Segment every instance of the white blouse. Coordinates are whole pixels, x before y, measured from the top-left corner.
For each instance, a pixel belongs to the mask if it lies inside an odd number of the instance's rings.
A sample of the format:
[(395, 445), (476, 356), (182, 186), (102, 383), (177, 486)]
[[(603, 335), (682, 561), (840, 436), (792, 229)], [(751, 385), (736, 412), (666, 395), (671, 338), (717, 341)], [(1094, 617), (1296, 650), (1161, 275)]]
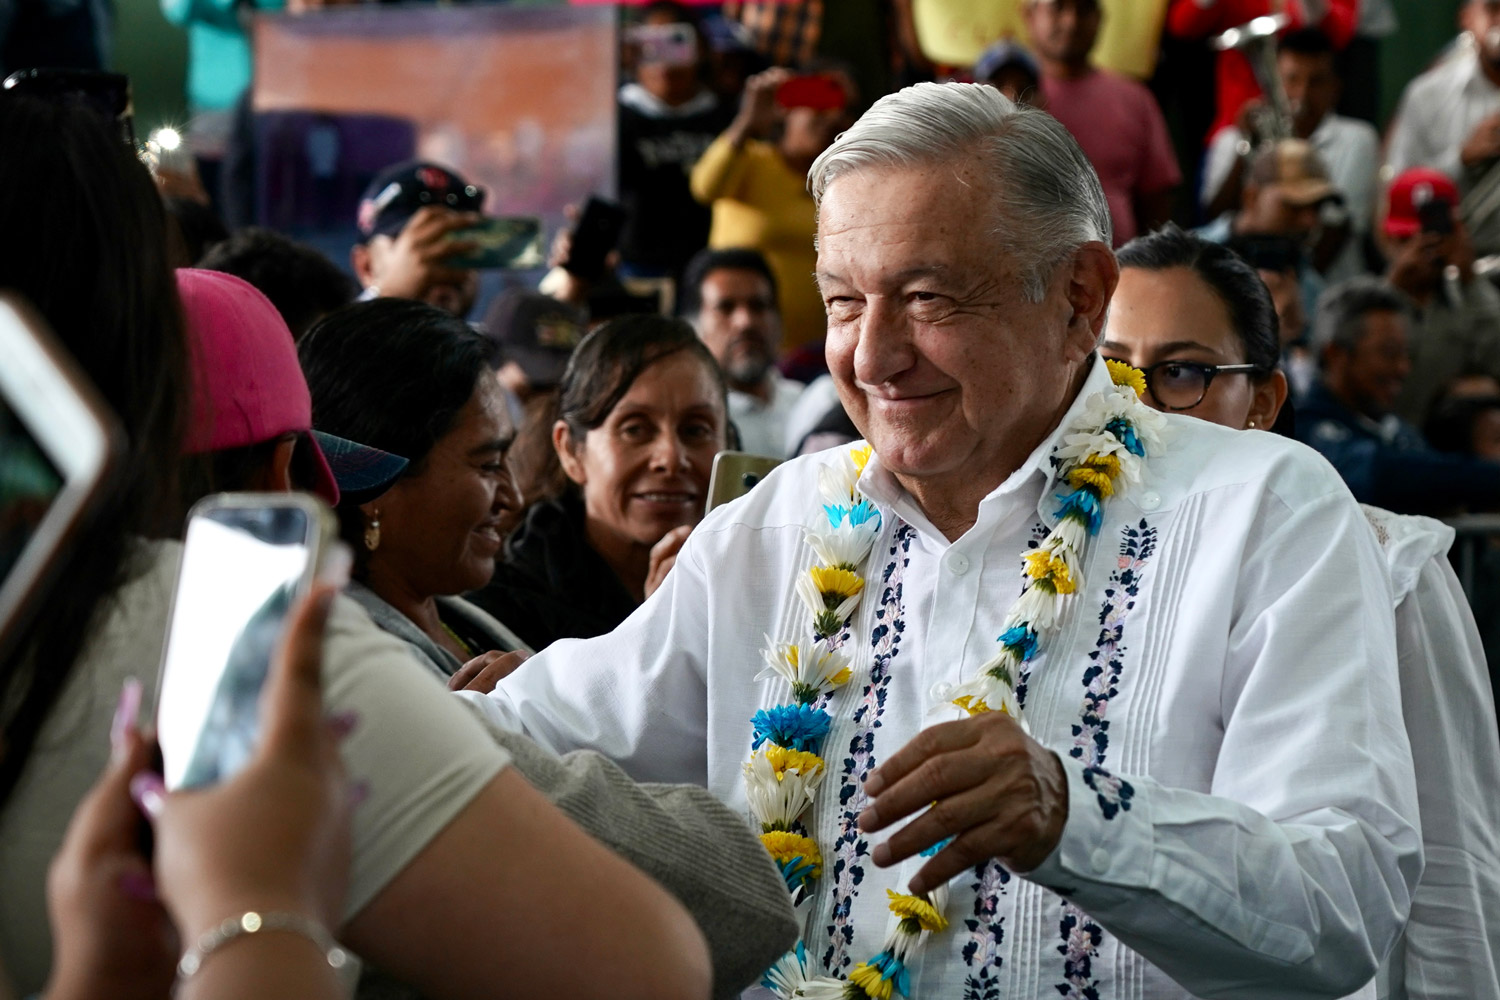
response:
[[(1065, 621), (1023, 677), (1020, 692), (1032, 735), (1059, 754), (1069, 778), (1069, 814), (1059, 847), (1036, 871), (1019, 876), (992, 862), (952, 880), (948, 930), (934, 938), (912, 969), (912, 998), (1338, 997), (1367, 986), (1401, 930), (1421, 864), (1412, 764), (1400, 708), (1390, 587), (1380, 552), (1362, 513), (1331, 467), (1307, 447), (1264, 433), (1233, 432), (1193, 418), (1169, 418), (1173, 442), (1147, 465), (1147, 482), (1110, 500)], [(741, 809), (753, 713), (786, 700), (785, 683), (755, 682), (765, 641), (802, 638), (807, 622), (791, 581), (813, 563), (801, 529), (821, 516), (816, 481), (829, 452), (788, 462), (741, 500), (713, 512), (693, 533), (663, 586), (611, 635), (556, 643), (477, 700), (490, 717), (557, 751), (596, 748), (641, 780), (699, 782)], [(869, 860), (875, 841), (856, 828), (865, 775), (927, 725), (959, 716), (951, 707), (934, 711), (934, 688), (970, 678), (993, 653), (1003, 617), (1021, 590), (1021, 553), (1055, 521), (1057, 486), (1049, 459), (1059, 431), (980, 504), (976, 525), (950, 545), (874, 458), (859, 483), (884, 523), (865, 572), (870, 589), (849, 629), (855, 673), (828, 706), (835, 723), (821, 749), (830, 770), (805, 821), (823, 850), (823, 874), (801, 911), (812, 964), (842, 976), (877, 952), (889, 926), (885, 889), (904, 889), (918, 862), (881, 870)], [(1062, 427), (1109, 379), (1097, 363)]]

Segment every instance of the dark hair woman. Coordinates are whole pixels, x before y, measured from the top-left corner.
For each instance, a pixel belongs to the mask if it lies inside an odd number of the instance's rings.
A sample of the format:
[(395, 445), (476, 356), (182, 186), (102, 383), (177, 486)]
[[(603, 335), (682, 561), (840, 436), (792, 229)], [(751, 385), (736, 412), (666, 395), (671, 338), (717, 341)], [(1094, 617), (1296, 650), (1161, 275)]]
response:
[(1144, 401), (1158, 409), (1182, 412), (1231, 427), (1271, 429), (1287, 397), (1287, 380), (1277, 367), (1279, 356), (1278, 319), (1269, 293), (1255, 270), (1225, 247), (1202, 240), (1170, 224), (1157, 232), (1133, 240), (1118, 252), (1122, 275), (1111, 308), (1102, 349), (1104, 356), (1130, 363), (1146, 372), (1148, 391)]
[(332, 313), (314, 326), (299, 344), (299, 354), (312, 396), (315, 430), (406, 460), (398, 476), (347, 493), (338, 508), (343, 536), (357, 555), (350, 594), (370, 612), (377, 624), (411, 642), (445, 679), (486, 654), (526, 648), (513, 632), (456, 595), (489, 582), (508, 521), (521, 504), (505, 460), (514, 436), (503, 393), (489, 365), (491, 346), (459, 317), (419, 302), (381, 298)]
[(611, 631), (658, 586), (688, 531), (703, 517), (713, 456), (725, 447), (727, 428), (726, 387), (717, 363), (687, 323), (655, 316), (633, 316), (607, 323), (582, 341), (570, 361), (557, 395), (555, 413), (528, 431), (551, 436), (554, 465), (538, 474), (539, 481), (555, 483), (527, 509), (523, 526), (507, 541), (505, 556), (489, 585), (468, 599), (508, 622), (537, 649), (561, 638), (594, 636)]

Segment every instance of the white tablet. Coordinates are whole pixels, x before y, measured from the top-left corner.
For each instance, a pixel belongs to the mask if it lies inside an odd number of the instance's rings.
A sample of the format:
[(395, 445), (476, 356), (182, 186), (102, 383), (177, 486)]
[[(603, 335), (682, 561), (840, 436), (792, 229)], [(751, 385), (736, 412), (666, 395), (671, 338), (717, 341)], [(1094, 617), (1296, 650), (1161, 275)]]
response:
[(0, 659), (8, 654), (26, 619), (44, 598), (44, 590), (54, 582), (53, 577), (71, 540), (109, 484), (123, 453), (123, 433), (112, 413), (63, 347), (46, 331), (33, 312), (13, 296), (0, 291)]

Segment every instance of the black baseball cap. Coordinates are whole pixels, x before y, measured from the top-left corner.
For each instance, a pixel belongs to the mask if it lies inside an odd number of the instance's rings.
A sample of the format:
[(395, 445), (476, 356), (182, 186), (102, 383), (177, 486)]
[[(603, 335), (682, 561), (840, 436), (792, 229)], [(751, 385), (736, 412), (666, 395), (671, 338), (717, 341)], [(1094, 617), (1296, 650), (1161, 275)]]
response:
[(472, 184), (456, 173), (438, 165), (420, 161), (407, 161), (389, 167), (377, 174), (364, 191), (358, 207), (357, 224), (362, 240), (378, 235), (396, 236), (418, 210), (429, 205), (445, 206), (459, 212), (479, 212), (487, 194), (483, 188)]
[(508, 361), (516, 362), (534, 389), (545, 390), (555, 387), (560, 381), (573, 350), (588, 332), (588, 317), (580, 310), (548, 296), (519, 289), (510, 289), (498, 296), (487, 311), (483, 327), (485, 335), (495, 346), (495, 363), (497, 367)]

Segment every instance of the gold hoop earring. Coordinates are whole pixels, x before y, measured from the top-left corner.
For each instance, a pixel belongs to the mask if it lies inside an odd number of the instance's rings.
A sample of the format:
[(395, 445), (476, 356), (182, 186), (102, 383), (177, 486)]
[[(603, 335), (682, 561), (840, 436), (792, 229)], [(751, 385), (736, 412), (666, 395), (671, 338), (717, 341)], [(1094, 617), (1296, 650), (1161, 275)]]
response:
[(368, 551), (373, 552), (377, 550), (381, 541), (380, 519), (377, 513), (365, 528), (363, 539), (364, 545)]

